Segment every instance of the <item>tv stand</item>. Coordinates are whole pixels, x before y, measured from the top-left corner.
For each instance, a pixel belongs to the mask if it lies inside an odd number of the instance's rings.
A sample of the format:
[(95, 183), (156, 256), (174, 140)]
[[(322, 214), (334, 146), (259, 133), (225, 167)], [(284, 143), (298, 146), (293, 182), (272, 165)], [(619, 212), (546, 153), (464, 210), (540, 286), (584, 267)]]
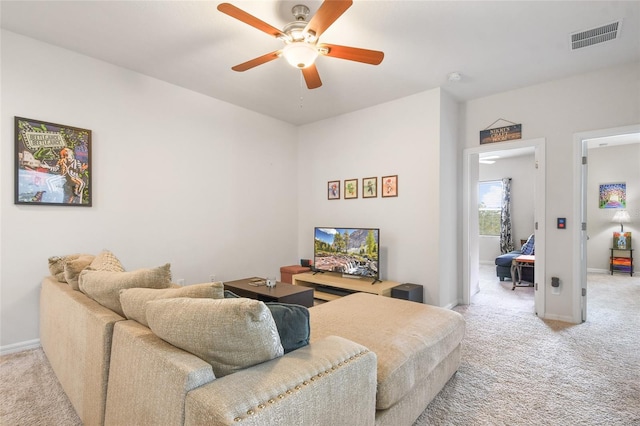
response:
[(315, 275), (315, 273), (308, 272), (306, 273), (292, 275), (292, 284), (312, 288), (314, 289), (314, 298), (327, 301), (333, 300), (346, 295), (357, 292), (363, 292), (390, 297), (392, 288), (398, 286), (400, 283), (392, 281), (382, 281), (378, 280), (371, 284), (367, 281), (362, 282), (348, 278), (344, 278), (340, 275), (333, 273), (326, 273), (322, 275)]

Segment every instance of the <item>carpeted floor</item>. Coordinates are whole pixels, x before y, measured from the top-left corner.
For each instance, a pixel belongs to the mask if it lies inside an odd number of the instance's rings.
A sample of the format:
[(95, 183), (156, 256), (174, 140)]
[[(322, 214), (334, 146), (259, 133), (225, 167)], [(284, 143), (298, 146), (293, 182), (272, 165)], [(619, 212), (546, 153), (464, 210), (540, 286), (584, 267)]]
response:
[(414, 424), (420, 426), (429, 425), (640, 425), (640, 278), (621, 275), (589, 274), (587, 322), (577, 325), (556, 321), (541, 320), (533, 315), (533, 288), (518, 288), (512, 292), (510, 282), (500, 283), (485, 272), (480, 293), (473, 298), (471, 305), (454, 308), (465, 316), (467, 328), (460, 369)]
[[(471, 305), (455, 308), (466, 317), (467, 328), (460, 369), (418, 419), (414, 426), (443, 425), (640, 425), (640, 303), (640, 278), (621, 275), (589, 274), (589, 291), (588, 322), (579, 325), (540, 320), (533, 314), (533, 288), (519, 288), (512, 292), (510, 282), (499, 283), (491, 266), (482, 266), (481, 292), (473, 298)], [(55, 377), (41, 349), (36, 349), (0, 357), (0, 425), (39, 425), (73, 426), (81, 424)]]

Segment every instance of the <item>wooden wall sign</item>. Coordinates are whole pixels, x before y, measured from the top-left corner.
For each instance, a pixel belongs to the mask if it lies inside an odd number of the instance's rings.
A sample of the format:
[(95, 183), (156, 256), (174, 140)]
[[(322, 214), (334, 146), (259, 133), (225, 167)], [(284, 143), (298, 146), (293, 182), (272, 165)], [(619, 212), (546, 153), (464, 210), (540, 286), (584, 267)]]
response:
[(483, 144), (499, 142), (517, 139), (522, 139), (522, 124), (512, 124), (512, 125), (490, 129), (487, 129), (480, 131), (480, 144)]

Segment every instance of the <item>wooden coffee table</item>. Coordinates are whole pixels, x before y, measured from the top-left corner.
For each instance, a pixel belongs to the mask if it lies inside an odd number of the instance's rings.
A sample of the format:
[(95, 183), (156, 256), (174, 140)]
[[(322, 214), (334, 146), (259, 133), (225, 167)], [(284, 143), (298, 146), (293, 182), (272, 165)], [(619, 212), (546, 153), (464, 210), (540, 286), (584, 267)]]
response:
[[(265, 279), (256, 277), (252, 277), (233, 281), (224, 282), (224, 288), (231, 291), (239, 296), (255, 299), (265, 302), (275, 302), (295, 304), (301, 305), (307, 307), (312, 307), (314, 303), (313, 296), (313, 289), (281, 282), (277, 282), (276, 286), (271, 288), (264, 284)], [(253, 285), (256, 280), (262, 280), (262, 284), (257, 286)]]

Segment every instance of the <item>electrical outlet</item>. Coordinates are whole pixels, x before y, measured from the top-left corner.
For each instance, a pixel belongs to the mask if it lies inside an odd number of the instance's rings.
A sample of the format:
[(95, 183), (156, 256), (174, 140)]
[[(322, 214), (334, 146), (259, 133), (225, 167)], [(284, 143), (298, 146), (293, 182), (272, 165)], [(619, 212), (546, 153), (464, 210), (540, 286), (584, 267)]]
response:
[(210, 274), (209, 277), (210, 282), (215, 282), (216, 280), (216, 275), (214, 274)]
[(181, 278), (177, 280), (177, 284), (181, 286), (184, 286), (185, 284), (185, 279), (183, 278)]

